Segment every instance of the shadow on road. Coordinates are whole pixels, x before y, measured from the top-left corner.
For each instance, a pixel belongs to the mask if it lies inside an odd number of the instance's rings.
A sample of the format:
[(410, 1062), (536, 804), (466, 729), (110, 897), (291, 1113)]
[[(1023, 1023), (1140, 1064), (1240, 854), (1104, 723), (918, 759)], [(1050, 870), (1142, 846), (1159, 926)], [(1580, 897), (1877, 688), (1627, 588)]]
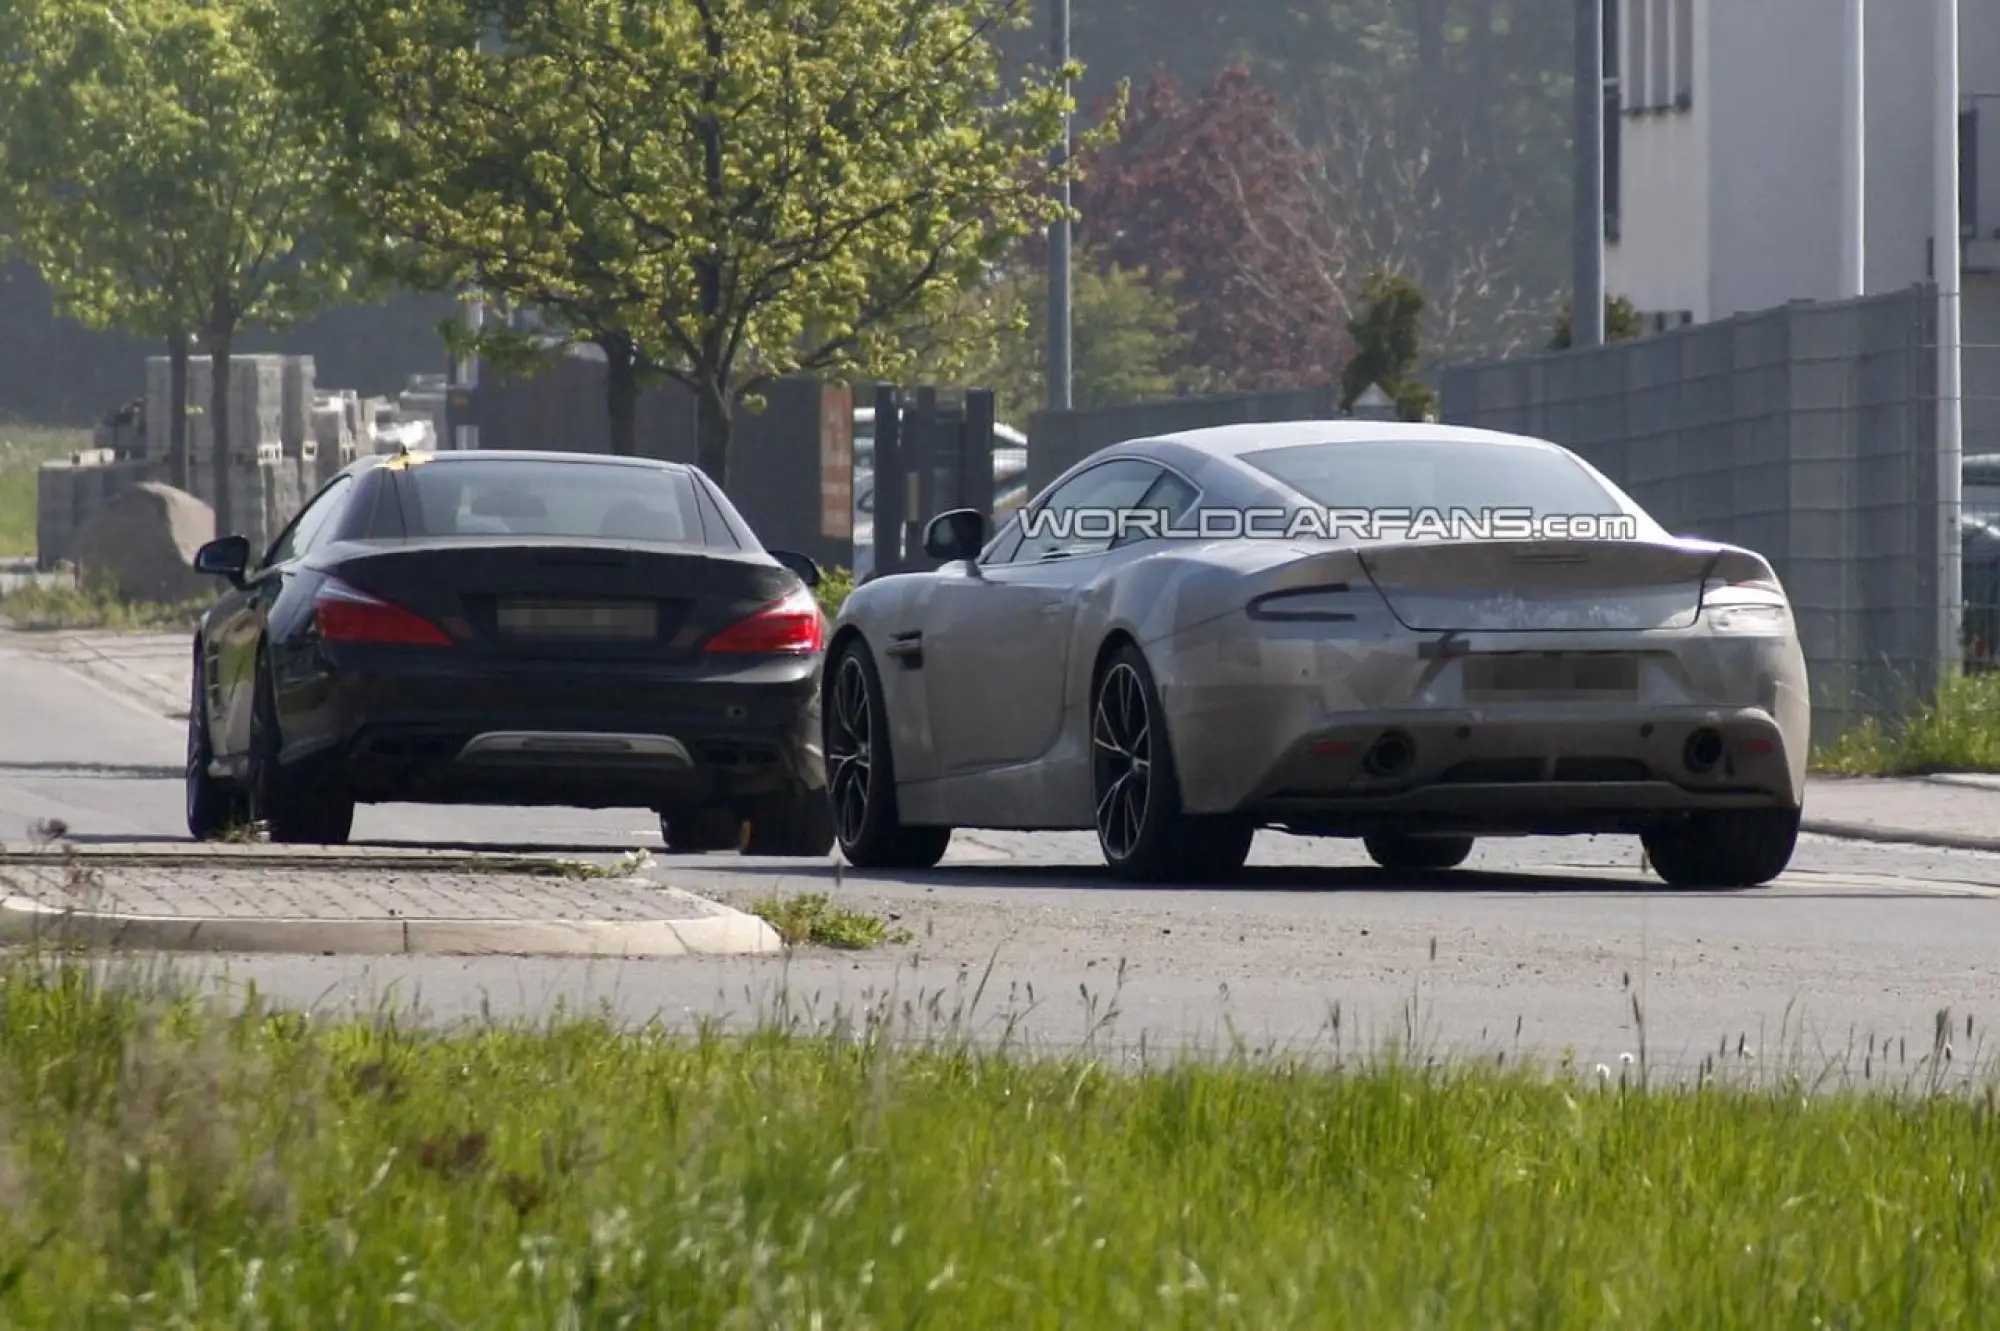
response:
[(0, 762), (0, 777), (14, 775), (64, 778), (182, 781), (186, 775), (182, 767), (174, 766), (52, 762)]

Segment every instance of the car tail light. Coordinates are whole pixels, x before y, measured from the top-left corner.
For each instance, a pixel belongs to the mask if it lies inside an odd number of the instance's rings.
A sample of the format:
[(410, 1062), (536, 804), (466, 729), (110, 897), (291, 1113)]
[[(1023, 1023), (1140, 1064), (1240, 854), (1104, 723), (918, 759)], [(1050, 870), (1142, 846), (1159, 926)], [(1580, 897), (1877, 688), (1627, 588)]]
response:
[(817, 600), (809, 588), (801, 587), (780, 600), (725, 628), (709, 641), (706, 648), (709, 653), (810, 655), (823, 649), (825, 636), (825, 620)]
[(330, 642), (378, 645), (454, 646), (453, 640), (441, 627), (405, 608), (363, 592), (337, 580), (329, 579), (319, 590), (315, 599), (316, 624), (321, 638)]

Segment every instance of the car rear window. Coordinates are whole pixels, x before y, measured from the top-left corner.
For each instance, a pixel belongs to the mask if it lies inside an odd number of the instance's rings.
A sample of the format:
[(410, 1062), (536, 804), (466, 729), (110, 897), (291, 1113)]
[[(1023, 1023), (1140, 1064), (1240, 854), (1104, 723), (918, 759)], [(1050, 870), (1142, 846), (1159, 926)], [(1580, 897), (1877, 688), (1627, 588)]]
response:
[(706, 536), (692, 481), (685, 472), (583, 461), (455, 460), (414, 465), (401, 473), (405, 512), (411, 536), (450, 537), (512, 536), (638, 540), (668, 543), (734, 545), (726, 530)]
[(1335, 509), (1437, 510), (1530, 509), (1538, 516), (1557, 514), (1618, 515), (1628, 512), (1613, 493), (1574, 460), (1562, 454), (1529, 447), (1448, 440), (1417, 439), (1311, 444), (1244, 453), (1241, 460), (1322, 506)]

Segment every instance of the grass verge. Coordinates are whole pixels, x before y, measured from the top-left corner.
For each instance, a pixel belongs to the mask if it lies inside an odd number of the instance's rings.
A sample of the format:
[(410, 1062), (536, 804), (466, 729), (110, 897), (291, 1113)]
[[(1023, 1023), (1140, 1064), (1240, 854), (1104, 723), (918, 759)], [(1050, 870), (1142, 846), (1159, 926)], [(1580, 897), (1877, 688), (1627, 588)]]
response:
[(249, 1004), (227, 1012), (84, 962), (15, 961), (0, 991), (0, 1323), (18, 1328), (125, 1325), (1076, 1327), (1708, 1327), (1981, 1325), (2000, 1296), (1999, 1115), (1990, 1089), (1896, 1096), (1786, 1088), (1644, 1090), (1513, 1070), (1427, 1067), (1389, 1057), (1345, 1070), (1234, 1059), (1121, 1073), (1083, 1058), (1011, 1058), (952, 1040), (913, 1049), (867, 1021), (839, 1035), (673, 1036), (578, 1020), (429, 1033), (391, 1021), (318, 1021)]
[(92, 432), (86, 429), (36, 426), (0, 421), (0, 557), (32, 556), (37, 553), (38, 470), (41, 463), (92, 446)]
[(31, 630), (87, 629), (125, 632), (191, 629), (212, 602), (206, 600), (175, 604), (162, 604), (128, 601), (100, 580), (82, 581), (66, 580), (31, 584), (0, 596), (0, 624), (16, 629)]
[(1947, 772), (2000, 772), (2000, 672), (1950, 675), (1939, 687), (1932, 701), (1910, 706), (1900, 721), (1885, 725), (1871, 717), (1816, 756), (1814, 769), (1831, 774), (1892, 776)]
[(748, 909), (766, 921), (789, 948), (811, 944), (846, 950), (861, 950), (885, 944), (899, 945), (913, 940), (912, 932), (878, 916), (835, 906), (826, 893), (806, 893), (788, 897), (770, 897), (753, 900)]

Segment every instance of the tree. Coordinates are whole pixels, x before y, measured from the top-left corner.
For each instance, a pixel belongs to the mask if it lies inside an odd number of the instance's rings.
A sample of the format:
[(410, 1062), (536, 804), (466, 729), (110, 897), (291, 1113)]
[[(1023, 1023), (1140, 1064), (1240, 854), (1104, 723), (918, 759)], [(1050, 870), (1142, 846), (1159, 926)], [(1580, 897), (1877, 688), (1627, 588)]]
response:
[(1378, 385), (1394, 400), (1400, 420), (1421, 421), (1434, 417), (1438, 404), (1435, 392), (1415, 376), (1421, 359), (1421, 323), (1425, 305), (1424, 292), (1408, 279), (1385, 271), (1370, 275), (1360, 293), (1361, 312), (1348, 324), (1357, 350), (1341, 372), (1341, 410), (1350, 412), (1361, 394), (1371, 385)]
[[(187, 333), (200, 334), (213, 369), (209, 418), (217, 530), (234, 529), (229, 477), (229, 383), (232, 339), (247, 326), (282, 327), (346, 291), (354, 261), (350, 237), (327, 217), (328, 159), (311, 123), (303, 119), (273, 72), (289, 9), (283, 0), (212, 0), (196, 6), (170, 0), (32, 0), (28, 44), (9, 84), (26, 119), (7, 138), (18, 234), (68, 308), (88, 319), (166, 336), (184, 402)], [(177, 402), (170, 426), (185, 456), (185, 425)]]
[(1240, 67), (1226, 71), (1189, 102), (1182, 99), (1173, 80), (1156, 73), (1120, 127), (1119, 139), (1091, 155), (1073, 200), (1080, 213), (1077, 240), (1119, 266), (1179, 272), (1188, 342), (1176, 368), (1183, 372), (1209, 371), (1222, 384), (1242, 390), (1327, 383), (1347, 353), (1342, 292), (1320, 261), (1336, 244), (1306, 189), (1307, 160), (1279, 116), (1276, 100)]
[[(1024, 15), (1023, 0), (845, 0), (550, 0), (532, 5), (471, 0), (318, 0), (318, 49), (292, 69), (306, 100), (333, 126), (349, 164), (344, 193), (415, 281), (472, 285), (549, 316), (604, 351), (614, 449), (633, 452), (638, 389), (659, 377), (687, 384), (698, 400), (698, 465), (726, 487), (734, 416), (775, 378), (792, 373), (894, 372), (910, 358), (903, 331), (950, 305), (1022, 237), (1056, 213), (1044, 158), (1058, 138), (1068, 99), (1053, 74), (1033, 74), (1003, 90), (994, 35)], [(482, 341), (514, 356), (520, 341), (502, 330)]]
[[(1606, 298), (1605, 339), (1607, 343), (1638, 339), (1644, 335), (1644, 326), (1636, 309), (1628, 299), (1620, 296)], [(1556, 318), (1553, 333), (1547, 347), (1551, 351), (1567, 350), (1573, 346), (1572, 301), (1566, 297), (1562, 302)]]
[[(1173, 368), (1189, 339), (1180, 326), (1185, 309), (1175, 297), (1173, 273), (1157, 280), (1143, 271), (1100, 262), (1089, 250), (1075, 253), (1072, 280), (1072, 370), (1074, 406), (1081, 409), (1170, 396), (1191, 386)], [(1002, 416), (1023, 420), (1046, 402), (1047, 275), (1045, 266), (1021, 264), (985, 294), (983, 315), (997, 331), (988, 352), (970, 367), (968, 382), (993, 389)]]

